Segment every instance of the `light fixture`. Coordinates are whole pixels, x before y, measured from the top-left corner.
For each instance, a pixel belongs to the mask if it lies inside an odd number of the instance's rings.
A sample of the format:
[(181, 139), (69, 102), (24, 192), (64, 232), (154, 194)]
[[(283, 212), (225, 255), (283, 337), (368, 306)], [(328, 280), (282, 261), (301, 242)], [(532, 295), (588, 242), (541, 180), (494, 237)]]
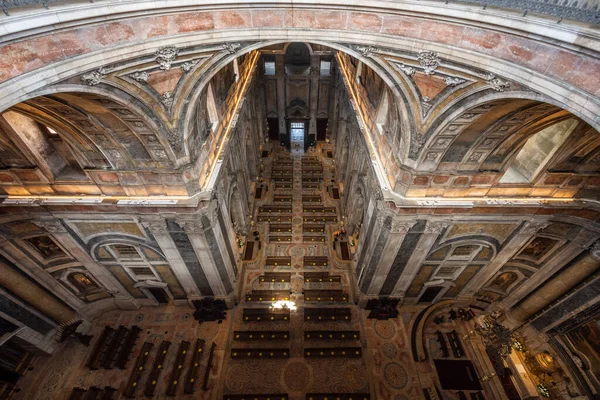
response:
[(272, 302), (271, 308), (274, 309), (288, 309), (291, 311), (296, 311), (297, 309), (296, 303), (292, 301), (285, 301), (281, 300), (283, 301), (277, 301), (273, 303)]

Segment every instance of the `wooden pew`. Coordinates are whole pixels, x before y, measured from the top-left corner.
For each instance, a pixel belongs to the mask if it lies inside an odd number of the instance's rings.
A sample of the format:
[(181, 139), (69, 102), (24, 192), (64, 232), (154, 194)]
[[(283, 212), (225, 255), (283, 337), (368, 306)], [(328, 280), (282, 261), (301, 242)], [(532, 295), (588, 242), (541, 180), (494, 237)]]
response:
[(76, 388), (73, 388), (70, 397), (69, 395), (69, 400), (84, 400), (85, 396), (87, 391), (84, 389), (79, 387), (74, 387)]
[(322, 183), (318, 182), (302, 182), (302, 188), (305, 189), (318, 189), (321, 187)]
[(347, 347), (345, 348), (304, 348), (304, 358), (337, 358), (341, 357), (348, 358), (358, 358), (362, 357), (362, 347)]
[(293, 201), (293, 197), (291, 196), (275, 195), (273, 199), (273, 202), (276, 203), (290, 203)]
[(341, 290), (304, 290), (304, 298), (305, 302), (348, 302), (348, 295)]
[(211, 349), (209, 353), (209, 357), (205, 371), (203, 383), (203, 390), (208, 390), (208, 382), (210, 377), (210, 373), (213, 366), (213, 362), (214, 352), (216, 348), (217, 347), (215, 343), (213, 342), (211, 346)]
[(85, 395), (84, 400), (94, 400), (98, 399), (98, 397), (102, 395), (103, 391), (104, 390), (100, 388), (95, 386), (91, 386), (87, 391)]
[(355, 393), (349, 394), (351, 393), (307, 393), (305, 399), (308, 400), (334, 400), (332, 399), (339, 400), (370, 400), (370, 394)]
[(438, 330), (438, 331), (435, 332), (440, 349), (442, 352), (444, 358), (447, 358), (449, 355), (448, 348), (443, 333)]
[(116, 364), (119, 369), (125, 369), (127, 362), (140, 333), (142, 332), (142, 329), (135, 325), (134, 325), (129, 332), (118, 355), (116, 360)]
[(154, 344), (149, 342), (145, 342), (142, 346), (134, 367), (128, 382), (124, 393), (126, 397), (130, 397), (131, 398), (135, 397), (135, 392), (139, 384), (140, 377), (143, 373), (144, 367), (149, 357), (149, 353)]
[(333, 215), (323, 215), (321, 216), (303, 216), (303, 222), (306, 223), (337, 223), (337, 216)]
[(291, 279), (291, 273), (287, 272), (266, 272), (261, 276), (259, 277), (259, 281), (262, 282), (278, 282), (289, 283)]
[(269, 235), (269, 242), (281, 242), (288, 243), (292, 242), (292, 236), (273, 235)]
[(258, 222), (292, 222), (292, 216), (291, 214), (287, 215), (277, 214), (278, 215), (264, 214), (259, 214), (257, 220), (258, 218)]
[[(328, 256), (303, 256), (303, 264), (306, 268), (306, 266), (328, 266)], [(316, 273), (320, 275), (315, 275), (316, 279), (321, 279), (329, 277), (329, 273), (327, 272), (322, 273), (321, 271)], [(308, 273), (304, 273), (305, 282), (310, 282), (306, 280), (307, 276), (308, 276), (310, 280), (311, 274), (316, 274), (311, 272), (306, 272)], [(330, 281), (333, 282), (335, 281)]]
[(304, 272), (304, 283), (327, 282), (341, 282), (341, 275), (329, 275), (329, 272)]
[(197, 373), (202, 355), (203, 349), (205, 343), (204, 340), (197, 339), (192, 356), (191, 364), (186, 375), (184, 390), (184, 393), (189, 394), (194, 394), (194, 388), (197, 377)]
[(177, 391), (178, 386), (180, 383), (180, 378), (188, 351), (189, 351), (190, 343), (186, 341), (182, 341), (179, 347), (174, 365), (172, 370), (167, 389), (167, 396), (175, 396)]
[(112, 369), (114, 361), (119, 349), (122, 345), (125, 339), (128, 332), (128, 329), (123, 326), (119, 326), (115, 335), (111, 339), (107, 347), (101, 363), (104, 369)]
[(304, 338), (307, 340), (360, 340), (360, 331), (351, 330), (353, 331), (304, 331)]
[(164, 362), (166, 358), (168, 350), (172, 342), (163, 341), (159, 348), (153, 364), (149, 375), (147, 379), (145, 388), (144, 392), (145, 396), (154, 396), (154, 392), (160, 375), (164, 368)]
[(269, 348), (261, 349), (235, 348), (231, 348), (231, 358), (236, 359), (264, 359), (285, 358), (289, 358), (289, 349), (283, 349), (279, 348), (275, 349), (267, 349)]
[(286, 321), (290, 320), (290, 309), (280, 309), (276, 310), (264, 308), (259, 309), (245, 308), (243, 311), (243, 322), (263, 322)]
[(275, 184), (284, 183), (293, 183), (293, 175), (286, 175), (282, 176), (276, 176), (272, 177), (272, 180), (277, 183)]
[(223, 400), (287, 400), (289, 399), (287, 394), (227, 394), (223, 396)]
[(291, 213), (292, 211), (292, 206), (280, 205), (266, 205), (268, 206), (263, 206), (259, 207), (259, 213), (261, 214), (276, 213)]
[(289, 331), (234, 331), (234, 340), (239, 341), (271, 341), (288, 340), (290, 336)]
[(324, 224), (303, 224), (303, 233), (324, 233), (326, 225)]
[(337, 212), (336, 207), (325, 207), (321, 206), (303, 205), (303, 212), (305, 213), (332, 214), (336, 214)]
[(254, 290), (250, 293), (245, 296), (247, 302), (261, 302), (288, 301), (290, 298), (290, 291), (274, 290)]
[(87, 367), (93, 370), (98, 369), (102, 355), (105, 353), (106, 348), (110, 342), (111, 338), (115, 334), (115, 330), (106, 325), (96, 344), (86, 364)]
[(288, 181), (284, 182), (276, 182), (276, 188), (287, 189), (292, 189), (293, 187), (293, 182), (291, 181)]
[(322, 201), (322, 197), (319, 195), (303, 195), (302, 198), (302, 202), (305, 203), (321, 203)]
[(304, 308), (304, 320), (307, 321), (319, 322), (342, 321), (351, 321), (351, 308)]
[(321, 177), (316, 176), (312, 177), (305, 177), (303, 174), (302, 178), (302, 182), (313, 183), (319, 183), (323, 181), (322, 175)]
[(324, 236), (317, 236), (307, 235), (303, 235), (303, 242), (308, 243), (316, 242), (320, 243), (324, 243), (326, 241), (326, 237)]
[(288, 178), (293, 176), (293, 169), (285, 168), (287, 169), (276, 169), (272, 170), (271, 175), (273, 177), (281, 177)]
[(267, 256), (265, 261), (265, 265), (270, 266), (291, 266), (291, 257), (287, 257), (285, 256), (281, 257), (277, 256)]

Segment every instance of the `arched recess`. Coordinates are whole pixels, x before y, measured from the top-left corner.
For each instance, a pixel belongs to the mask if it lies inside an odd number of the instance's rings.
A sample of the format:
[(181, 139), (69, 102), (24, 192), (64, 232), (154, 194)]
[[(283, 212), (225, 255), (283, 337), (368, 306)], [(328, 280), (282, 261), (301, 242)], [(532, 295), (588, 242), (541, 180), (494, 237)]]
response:
[[(146, 105), (117, 90), (71, 84), (53, 86), (37, 93), (32, 97), (12, 107), (4, 113), (3, 130), (14, 136), (5, 140), (15, 139), (24, 153), (33, 155), (29, 157), (40, 170), (43, 177), (30, 177), (31, 173), (22, 179), (31, 194), (69, 193), (71, 189), (80, 193), (118, 195), (128, 194), (120, 184), (129, 185), (133, 182), (153, 185), (160, 194), (164, 193), (159, 173), (173, 173), (173, 153), (159, 122)], [(127, 169), (129, 182), (117, 180), (116, 176), (108, 172)], [(66, 180), (85, 182), (82, 186), (74, 187), (57, 184)], [(143, 180), (138, 172), (150, 173)], [(52, 185), (38, 186), (42, 182)], [(140, 190), (146, 193), (143, 186)]]
[(90, 241), (90, 251), (93, 258), (110, 272), (129, 293), (132, 297), (142, 300), (149, 300), (149, 304), (156, 305), (174, 300), (186, 298), (186, 294), (176, 276), (173, 272), (168, 261), (156, 245), (145, 240), (122, 235), (108, 235), (96, 237)]
[[(453, 110), (440, 115), (425, 144), (415, 168), (422, 171), (448, 171), (471, 170), (497, 172), (506, 170), (520, 150), (531, 137), (544, 130), (569, 119), (578, 120), (578, 124), (568, 136), (562, 146), (557, 147), (554, 152), (557, 156), (548, 161), (547, 169), (551, 169), (562, 160), (566, 161), (573, 154), (572, 149), (578, 149), (577, 169), (595, 171), (595, 167), (584, 167), (588, 158), (595, 154), (600, 144), (600, 133), (548, 97), (519, 92), (480, 97), (474, 96), (465, 100)], [(583, 132), (590, 134), (584, 137)]]

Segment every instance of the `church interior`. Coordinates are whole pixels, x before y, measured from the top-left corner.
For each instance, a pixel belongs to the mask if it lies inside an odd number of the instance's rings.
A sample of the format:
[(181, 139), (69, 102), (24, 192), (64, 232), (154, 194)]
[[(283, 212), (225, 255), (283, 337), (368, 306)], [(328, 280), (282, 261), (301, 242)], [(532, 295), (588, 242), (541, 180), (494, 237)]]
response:
[(552, 3), (540, 0), (450, 3), (433, 0), (355, 1), (198, 2), (4, 0), (0, 20), (0, 338), (0, 400), (200, 399), (207, 400), (471, 400), (600, 399), (600, 1)]

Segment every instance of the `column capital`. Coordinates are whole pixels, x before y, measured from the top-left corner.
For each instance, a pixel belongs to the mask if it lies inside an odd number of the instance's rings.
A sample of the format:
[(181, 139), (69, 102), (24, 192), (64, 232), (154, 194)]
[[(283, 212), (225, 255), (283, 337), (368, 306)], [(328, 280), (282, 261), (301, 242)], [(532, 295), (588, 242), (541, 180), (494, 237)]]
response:
[(148, 229), (153, 233), (157, 233), (166, 234), (167, 232), (167, 227), (166, 222), (164, 219), (160, 218), (161, 219), (139, 219), (139, 223), (144, 227)]
[(538, 231), (543, 229), (550, 225), (550, 222), (545, 220), (537, 220), (533, 219), (526, 222), (526, 223), (523, 227), (519, 233), (519, 234), (528, 235), (535, 235)]
[(203, 233), (204, 230), (201, 222), (198, 220), (184, 219), (178, 218), (174, 221), (188, 234), (199, 234)]
[(31, 221), (39, 227), (44, 229), (50, 233), (66, 233), (67, 231), (65, 226), (63, 225), (61, 220), (57, 219), (36, 219)]
[(450, 225), (451, 224), (447, 221), (427, 221), (426, 225), (424, 229), (424, 233), (433, 234), (438, 234)]
[(391, 226), (390, 233), (395, 233), (406, 234), (417, 222), (418, 221), (410, 220), (393, 220)]

